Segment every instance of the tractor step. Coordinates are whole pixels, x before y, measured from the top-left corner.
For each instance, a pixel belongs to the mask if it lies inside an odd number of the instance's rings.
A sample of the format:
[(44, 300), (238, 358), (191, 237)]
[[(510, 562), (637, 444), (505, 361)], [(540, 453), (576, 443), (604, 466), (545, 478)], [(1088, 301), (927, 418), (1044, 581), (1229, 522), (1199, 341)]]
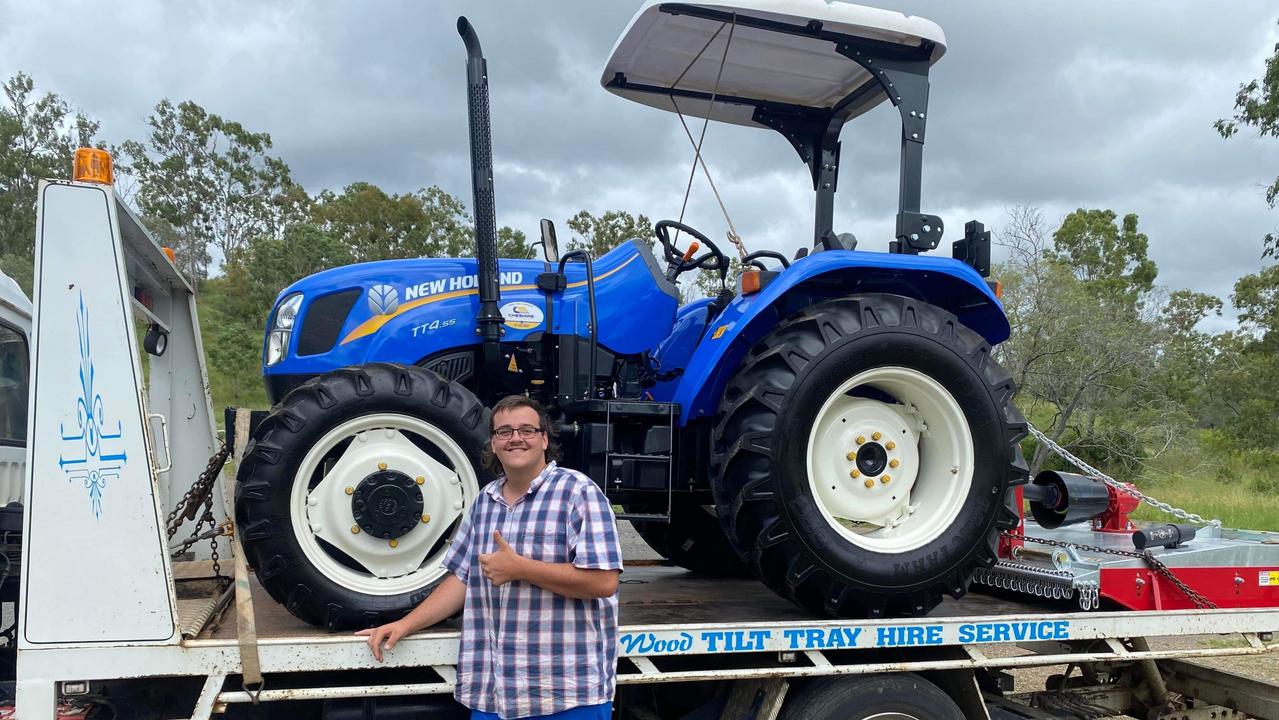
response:
[(647, 522), (668, 523), (671, 517), (667, 514), (655, 513), (615, 513), (616, 520), (627, 520), (637, 522)]

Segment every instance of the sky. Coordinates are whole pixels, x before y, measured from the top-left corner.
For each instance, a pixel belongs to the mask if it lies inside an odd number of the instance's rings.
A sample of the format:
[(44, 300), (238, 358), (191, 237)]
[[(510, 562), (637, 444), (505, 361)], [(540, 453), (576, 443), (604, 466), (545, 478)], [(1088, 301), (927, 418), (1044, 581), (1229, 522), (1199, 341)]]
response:
[[(108, 144), (146, 136), (146, 119), (159, 99), (189, 100), (273, 138), (275, 151), (311, 193), (366, 180), (394, 193), (437, 185), (471, 204), (463, 46), (453, 26), (465, 13), (479, 33), (490, 71), (498, 222), (537, 237), (539, 217), (560, 225), (578, 211), (626, 210), (657, 218), (678, 218), (693, 155), (677, 116), (618, 98), (600, 88), (600, 75), (614, 42), (638, 8), (639, 1), (445, 2), (247, 2), (0, 2), (0, 77), (26, 71), (43, 91), (55, 92), (101, 123), (101, 136)], [(1214, 120), (1231, 116), (1237, 86), (1261, 75), (1279, 37), (1279, 7), (1253, 0), (1214, 3), (1183, 0), (1040, 2), (977, 0), (882, 0), (874, 5), (934, 20), (946, 32), (947, 52), (932, 70), (922, 209), (941, 216), (948, 227), (941, 248), (961, 235), (964, 221), (977, 218), (998, 231), (1016, 206), (1035, 206), (1053, 226), (1076, 207), (1138, 213), (1163, 285), (1229, 296), (1235, 279), (1261, 269), (1262, 236), (1279, 226), (1279, 212), (1267, 207), (1262, 192), (1279, 172), (1279, 138), (1259, 138), (1249, 128), (1228, 142), (1213, 130)], [(712, 123), (702, 152), (747, 249), (793, 250), (811, 243), (813, 195), (807, 169), (776, 132)], [(897, 206), (899, 124), (895, 109), (885, 105), (845, 126), (834, 228), (858, 235), (861, 249), (887, 250)], [(713, 196), (700, 176), (692, 189), (685, 220), (717, 239), (727, 228)], [(1232, 324), (1230, 312), (1204, 329), (1224, 329)]]

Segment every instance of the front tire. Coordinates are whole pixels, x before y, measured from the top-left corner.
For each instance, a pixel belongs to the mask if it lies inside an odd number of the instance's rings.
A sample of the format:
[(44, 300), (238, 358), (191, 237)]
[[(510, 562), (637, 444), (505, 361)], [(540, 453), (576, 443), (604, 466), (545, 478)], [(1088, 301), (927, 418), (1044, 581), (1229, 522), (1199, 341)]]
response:
[(725, 392), (713, 440), (713, 490), (726, 534), (757, 576), (776, 592), (817, 614), (845, 617), (924, 614), (937, 605), (945, 593), (957, 598), (966, 592), (974, 568), (993, 566), (998, 532), (1017, 524), (1008, 487), (1025, 481), (1027, 472), (1018, 442), (1025, 433), (1025, 421), (1012, 403), (1012, 378), (992, 359), (990, 346), (947, 311), (913, 299), (891, 295), (862, 295), (821, 302), (782, 323), (751, 350)]
[(251, 437), (238, 472), (236, 511), (247, 560), (268, 593), (301, 620), (333, 630), (374, 626), (397, 619), (421, 602), (445, 573), (440, 564), (453, 533), (475, 500), (481, 483), (480, 454), (487, 440), (487, 411), (469, 391), (423, 368), (386, 364), (374, 364), (332, 372), (307, 382), (283, 398)]

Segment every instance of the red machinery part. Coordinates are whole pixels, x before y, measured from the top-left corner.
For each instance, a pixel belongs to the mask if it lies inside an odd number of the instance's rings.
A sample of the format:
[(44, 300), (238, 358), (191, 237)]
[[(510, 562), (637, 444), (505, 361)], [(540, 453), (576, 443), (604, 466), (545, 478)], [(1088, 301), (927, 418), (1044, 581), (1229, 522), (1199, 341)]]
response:
[[(1140, 500), (1137, 496), (1128, 494), (1108, 485), (1109, 503), (1105, 511), (1092, 520), (1093, 529), (1100, 532), (1117, 533), (1132, 533), (1136, 528), (1129, 519), (1128, 514), (1136, 510), (1140, 504)], [(1127, 483), (1122, 483), (1126, 487), (1136, 492), (1135, 486)]]
[[(1189, 567), (1168, 568), (1176, 578), (1221, 608), (1279, 607), (1279, 568)], [(1196, 609), (1194, 603), (1171, 581), (1148, 568), (1102, 568), (1100, 572), (1100, 595), (1129, 609), (1136, 610), (1171, 610)]]

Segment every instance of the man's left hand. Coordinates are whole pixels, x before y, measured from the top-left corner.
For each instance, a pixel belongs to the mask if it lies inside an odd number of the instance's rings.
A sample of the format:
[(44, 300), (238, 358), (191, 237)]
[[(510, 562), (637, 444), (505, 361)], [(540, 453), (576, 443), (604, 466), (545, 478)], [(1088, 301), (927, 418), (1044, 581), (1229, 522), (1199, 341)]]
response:
[(479, 560), (481, 568), (485, 576), (495, 585), (500, 586), (512, 581), (523, 579), (522, 570), (526, 562), (525, 558), (514, 551), (501, 536), (500, 532), (494, 531), (493, 537), (498, 549), (492, 553), (479, 555)]

